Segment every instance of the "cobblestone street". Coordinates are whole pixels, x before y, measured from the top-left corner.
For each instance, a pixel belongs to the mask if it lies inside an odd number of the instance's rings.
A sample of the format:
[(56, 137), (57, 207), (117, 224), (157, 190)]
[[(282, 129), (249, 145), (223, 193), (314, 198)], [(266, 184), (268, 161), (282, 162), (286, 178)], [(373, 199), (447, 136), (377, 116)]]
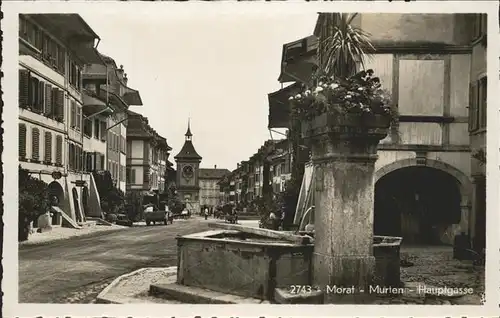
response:
[(443, 246), (425, 246), (421, 247), (402, 247), (401, 252), (401, 258), (415, 264), (409, 267), (401, 267), (401, 280), (406, 283), (412, 286), (440, 287), (453, 288), (473, 288), (473, 294), (461, 296), (444, 296), (426, 295), (415, 293), (410, 293), (404, 296), (392, 297), (381, 297), (375, 302), (381, 304), (462, 304), (477, 305), (481, 304), (481, 294), (484, 293), (485, 277), (484, 267), (477, 266), (473, 266), (471, 261), (459, 261), (453, 259), (453, 251), (451, 247)]

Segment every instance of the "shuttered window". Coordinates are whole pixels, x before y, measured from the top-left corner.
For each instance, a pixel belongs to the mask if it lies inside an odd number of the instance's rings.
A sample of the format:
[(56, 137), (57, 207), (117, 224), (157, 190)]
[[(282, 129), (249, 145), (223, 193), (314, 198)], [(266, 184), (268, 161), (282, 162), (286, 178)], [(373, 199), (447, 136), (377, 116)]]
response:
[(487, 124), (487, 77), (484, 77), (479, 80), (478, 91), (478, 97), (479, 119), (479, 129), (481, 129), (486, 128)]
[(102, 153), (100, 156), (100, 170), (103, 170), (104, 172), (105, 168), (105, 157)]
[(37, 111), (41, 113), (44, 113), (45, 95), (45, 82), (43, 81), (39, 81), (38, 86), (37, 94), (36, 107)]
[(39, 161), (39, 157), (40, 139), (40, 132), (38, 128), (33, 128), (32, 131), (32, 154), (31, 158), (35, 161)]
[(33, 111), (37, 111), (37, 107), (38, 87), (39, 81), (37, 78), (30, 76), (29, 93), (29, 98), (28, 105)]
[(75, 128), (76, 126), (76, 105), (74, 101), (72, 100), (71, 99), (70, 106), (70, 126), (71, 128)]
[(94, 119), (94, 137), (95, 139), (99, 139), (100, 137), (99, 130), (100, 132), (101, 121), (98, 119)]
[(50, 84), (46, 84), (45, 87), (45, 104), (44, 113), (47, 117), (51, 117), (51, 118), (55, 115), (53, 111), (53, 100), (52, 87)]
[(82, 110), (80, 106), (75, 101), (76, 117), (76, 121), (75, 125), (77, 130), (79, 131), (81, 130), (82, 118)]
[(19, 124), (19, 157), (24, 159), (25, 157), (26, 159), (26, 135), (27, 129), (25, 124)]
[(52, 162), (52, 134), (49, 132), (45, 132), (44, 137), (44, 162), (47, 163), (51, 164)]
[(98, 170), (105, 170), (101, 168), (102, 163), (101, 160), (101, 155), (98, 153), (96, 153), (95, 156), (95, 169)]
[(69, 164), (68, 162), (69, 169), (74, 169), (74, 145), (70, 143), (68, 146)]
[(62, 136), (58, 135), (56, 137), (56, 164), (58, 165), (62, 165), (63, 141), (63, 140)]
[(61, 122), (62, 122), (65, 120), (65, 116), (64, 109), (65, 109), (64, 104), (64, 91), (60, 90), (57, 90), (57, 97), (56, 95), (57, 102), (58, 116), (57, 120)]
[(469, 131), (475, 131), (478, 127), (478, 102), (477, 104), (478, 96), (478, 90), (477, 83), (471, 83), (469, 93)]
[(19, 107), (25, 108), (28, 107), (29, 101), (29, 80), (30, 76), (29, 71), (20, 69), (22, 70), (19, 70)]
[(107, 126), (106, 122), (102, 121), (100, 127), (101, 125), (100, 134), (101, 141), (105, 141), (106, 139), (106, 130)]

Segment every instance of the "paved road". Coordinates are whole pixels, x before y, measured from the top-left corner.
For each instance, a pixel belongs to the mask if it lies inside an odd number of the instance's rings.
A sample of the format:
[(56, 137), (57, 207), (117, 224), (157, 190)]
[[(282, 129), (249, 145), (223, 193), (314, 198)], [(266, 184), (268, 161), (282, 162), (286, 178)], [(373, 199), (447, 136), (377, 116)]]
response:
[(196, 219), (174, 221), (173, 225), (140, 226), (109, 232), (101, 232), (82, 237), (77, 237), (40, 246), (24, 246), (19, 249), (19, 303), (90, 303), (104, 287), (119, 275), (144, 267), (163, 267), (176, 265), (177, 253), (175, 236), (182, 235), (208, 230), (208, 221)]

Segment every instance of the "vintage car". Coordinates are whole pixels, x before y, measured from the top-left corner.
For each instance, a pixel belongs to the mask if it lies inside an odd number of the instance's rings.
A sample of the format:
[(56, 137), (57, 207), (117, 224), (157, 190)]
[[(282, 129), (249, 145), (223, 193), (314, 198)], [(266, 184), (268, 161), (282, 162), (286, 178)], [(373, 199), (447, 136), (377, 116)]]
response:
[(146, 225), (156, 224), (158, 221), (158, 223), (162, 223), (166, 225), (168, 224), (168, 216), (167, 211), (155, 209), (151, 210), (146, 208), (144, 212), (144, 218), (146, 222)]

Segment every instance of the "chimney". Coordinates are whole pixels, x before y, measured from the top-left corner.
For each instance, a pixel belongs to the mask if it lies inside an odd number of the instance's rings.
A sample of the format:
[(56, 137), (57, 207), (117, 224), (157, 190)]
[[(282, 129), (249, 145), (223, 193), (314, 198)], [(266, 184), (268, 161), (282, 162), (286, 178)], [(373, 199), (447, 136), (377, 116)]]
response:
[(214, 169), (217, 169), (217, 165), (214, 165)]

